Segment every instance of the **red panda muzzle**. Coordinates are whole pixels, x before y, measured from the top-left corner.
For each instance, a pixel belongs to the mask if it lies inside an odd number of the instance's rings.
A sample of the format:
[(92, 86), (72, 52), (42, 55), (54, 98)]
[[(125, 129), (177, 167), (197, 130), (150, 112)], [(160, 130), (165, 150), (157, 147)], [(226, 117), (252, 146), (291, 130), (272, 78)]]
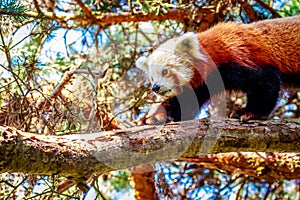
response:
[(160, 89), (160, 86), (156, 84), (155, 83), (152, 87), (152, 91), (157, 92), (155, 93), (159, 93)]

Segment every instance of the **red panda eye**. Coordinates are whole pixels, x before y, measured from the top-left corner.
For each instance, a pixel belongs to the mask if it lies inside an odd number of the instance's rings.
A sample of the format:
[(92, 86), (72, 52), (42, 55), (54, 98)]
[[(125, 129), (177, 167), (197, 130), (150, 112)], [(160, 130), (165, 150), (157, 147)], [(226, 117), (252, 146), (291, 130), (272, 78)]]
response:
[(167, 69), (163, 69), (165, 70), (162, 70), (162, 76), (164, 76), (168, 74), (168, 70)]

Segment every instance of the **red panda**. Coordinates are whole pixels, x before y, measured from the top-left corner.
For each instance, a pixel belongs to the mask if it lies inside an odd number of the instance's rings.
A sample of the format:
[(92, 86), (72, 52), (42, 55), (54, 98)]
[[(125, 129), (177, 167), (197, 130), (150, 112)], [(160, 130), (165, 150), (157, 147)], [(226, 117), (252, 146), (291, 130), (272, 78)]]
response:
[[(224, 23), (220, 23), (209, 29), (200, 33), (187, 33), (177, 38), (171, 39), (164, 43), (150, 55), (147, 57), (140, 57), (136, 62), (136, 66), (145, 71), (152, 83), (152, 90), (160, 95), (165, 97), (165, 102), (161, 105), (167, 110), (167, 115), (175, 121), (193, 119), (197, 111), (203, 104), (209, 100), (211, 95), (220, 93), (224, 90), (234, 91), (239, 90), (247, 93), (247, 103), (245, 108), (232, 111), (228, 117), (237, 118), (243, 121), (251, 119), (263, 119), (268, 118), (276, 105), (277, 101), (284, 77), (293, 76), (300, 77), (300, 16), (266, 20), (247, 24), (243, 24), (231, 22)], [(189, 98), (191, 91), (196, 95), (197, 101), (197, 105), (191, 106), (182, 105), (179, 99), (185, 97)], [(214, 86), (218, 79), (219, 74), (225, 87)], [(184, 104), (190, 104), (186, 100)], [(300, 82), (300, 78), (295, 80)], [(213, 85), (212, 89), (208, 88)], [(187, 108), (179, 108), (183, 106)]]

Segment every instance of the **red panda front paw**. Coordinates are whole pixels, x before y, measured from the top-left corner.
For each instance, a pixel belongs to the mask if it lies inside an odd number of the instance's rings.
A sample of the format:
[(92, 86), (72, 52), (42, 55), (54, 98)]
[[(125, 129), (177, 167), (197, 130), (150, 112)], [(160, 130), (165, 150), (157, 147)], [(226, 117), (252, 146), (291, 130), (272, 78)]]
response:
[(139, 125), (152, 125), (163, 124), (170, 120), (168, 120), (168, 117), (165, 108), (163, 107), (161, 103), (155, 103), (157, 104), (152, 104), (147, 115), (140, 119), (137, 123)]
[(141, 119), (137, 122), (137, 125), (141, 126), (142, 125), (157, 125), (166, 123), (167, 120), (164, 118), (163, 118), (156, 116), (148, 116), (150, 117), (145, 117)]
[(264, 118), (264, 120), (268, 118), (268, 116), (264, 115), (254, 114), (253, 112), (247, 111), (244, 109), (236, 109), (231, 112), (230, 112), (228, 116), (229, 118), (233, 118), (240, 119), (240, 121), (244, 122), (247, 121), (251, 119), (258, 119), (263, 120)]
[(245, 109), (237, 109), (233, 110), (232, 112), (230, 112), (228, 116), (230, 117), (228, 118), (233, 118), (240, 119), (240, 121), (247, 121), (251, 119), (255, 119), (256, 117), (256, 115), (254, 113), (245, 111)]

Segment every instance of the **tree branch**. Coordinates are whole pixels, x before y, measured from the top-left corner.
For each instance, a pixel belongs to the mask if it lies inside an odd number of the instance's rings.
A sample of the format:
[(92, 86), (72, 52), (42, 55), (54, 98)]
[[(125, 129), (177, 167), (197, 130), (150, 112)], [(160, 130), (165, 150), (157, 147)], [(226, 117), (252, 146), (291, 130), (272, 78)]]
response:
[(248, 1), (244, 0), (237, 0), (243, 8), (244, 9), (246, 14), (248, 15), (252, 22), (253, 21), (257, 21), (258, 19), (258, 15), (249, 4)]
[[(189, 13), (189, 9), (173, 9), (168, 11), (162, 15), (157, 15), (150, 13), (145, 15), (143, 14), (137, 14), (133, 15), (132, 13), (128, 12), (124, 12), (120, 14), (118, 13), (102, 13), (92, 12), (92, 17), (85, 16), (79, 15), (67, 16), (60, 14), (55, 15), (50, 12), (44, 12), (43, 18), (51, 19), (65, 22), (68, 21), (75, 21), (79, 22), (83, 24), (94, 25), (112, 24), (124, 22), (133, 22), (154, 21), (177, 20), (183, 20), (188, 19)], [(0, 15), (12, 15), (10, 16), (25, 15), (35, 18), (40, 18), (39, 13), (33, 12), (12, 13), (4, 10), (0, 10)], [(86, 11), (85, 14), (89, 15), (89, 12)]]
[(75, 0), (75, 1), (81, 8), (85, 16), (85, 17), (95, 19), (94, 15), (92, 13), (91, 9), (84, 3), (80, 0)]
[(273, 182), (276, 180), (285, 180), (300, 179), (300, 168), (298, 167), (300, 159), (299, 160), (300, 153), (281, 153), (259, 152), (232, 152), (234, 153), (229, 153), (209, 154), (196, 157), (184, 158), (178, 159), (181, 161), (185, 161), (192, 162), (200, 166), (199, 167), (218, 170), (225, 170), (232, 173), (237, 172), (268, 181)]
[[(300, 122), (270, 121), (255, 121), (248, 123), (243, 123), (233, 120), (216, 120), (202, 119), (204, 120), (189, 121), (162, 125), (137, 127), (124, 130), (112, 131), (89, 134), (80, 134), (61, 136), (46, 136), (22, 132), (8, 127), (0, 127), (0, 167), (1, 171), (10, 171), (28, 173), (51, 174), (58, 174), (66, 176), (80, 177), (89, 175), (95, 172), (101, 173), (110, 171), (116, 169), (122, 169), (146, 163), (150, 163), (180, 158), (191, 158), (212, 153), (237, 152), (243, 152), (247, 151), (258, 152), (277, 152), (276, 155), (281, 155), (280, 152), (299, 152), (300, 148), (300, 137), (299, 139), (300, 126)], [(300, 175), (299, 171), (300, 153), (293, 153), (294, 170), (290, 176), (296, 176), (296, 171)]]

